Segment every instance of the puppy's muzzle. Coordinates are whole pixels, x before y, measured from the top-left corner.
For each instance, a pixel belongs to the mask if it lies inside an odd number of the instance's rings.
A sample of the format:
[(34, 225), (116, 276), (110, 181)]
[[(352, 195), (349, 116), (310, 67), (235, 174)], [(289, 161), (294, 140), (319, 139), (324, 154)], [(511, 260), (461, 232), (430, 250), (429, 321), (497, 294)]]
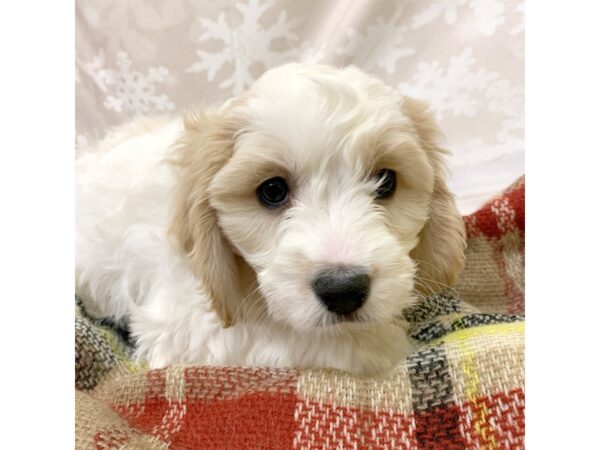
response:
[(347, 315), (359, 309), (364, 303), (368, 296), (370, 288), (370, 277), (363, 268), (357, 267), (337, 267), (320, 272), (313, 280), (312, 285), (313, 291), (329, 311), (343, 315)]

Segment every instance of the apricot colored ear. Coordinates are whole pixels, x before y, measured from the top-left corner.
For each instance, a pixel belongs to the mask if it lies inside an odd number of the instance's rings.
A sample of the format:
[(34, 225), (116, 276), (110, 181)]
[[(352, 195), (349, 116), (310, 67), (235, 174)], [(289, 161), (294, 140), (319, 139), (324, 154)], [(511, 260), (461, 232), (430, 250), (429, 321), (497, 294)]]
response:
[(208, 189), (212, 180), (217, 173), (227, 162), (232, 155), (234, 135), (237, 129), (235, 124), (222, 113), (198, 110), (184, 118), (185, 131), (177, 144), (175, 163), (179, 166), (180, 174), (175, 194), (175, 207), (169, 230), (170, 234), (187, 257), (194, 274), (203, 282), (201, 288), (212, 298), (212, 305), (225, 327), (230, 326), (242, 296), (240, 287), (239, 256), (235, 255), (223, 234), (218, 223), (216, 211), (210, 205)]
[(464, 222), (456, 207), (453, 195), (448, 190), (445, 179), (445, 168), (443, 159), (448, 152), (440, 146), (442, 134), (426, 104), (408, 97), (404, 97), (403, 111), (412, 121), (417, 132), (421, 147), (426, 151), (431, 164), (434, 170), (434, 187), (430, 202), (428, 219), (419, 236), (419, 243), (410, 255), (418, 264), (418, 277), (423, 282), (417, 282), (417, 288), (425, 293), (431, 293), (432, 288), (437, 292), (445, 287), (453, 284), (464, 266), (466, 241)]

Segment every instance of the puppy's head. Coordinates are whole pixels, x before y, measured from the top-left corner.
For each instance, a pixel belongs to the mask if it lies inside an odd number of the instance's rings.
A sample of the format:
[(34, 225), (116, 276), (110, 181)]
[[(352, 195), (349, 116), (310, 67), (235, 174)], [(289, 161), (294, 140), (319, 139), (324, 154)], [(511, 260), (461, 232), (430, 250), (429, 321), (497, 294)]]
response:
[(397, 92), (355, 68), (339, 69), (291, 64), (266, 72), (246, 94), (225, 104), (220, 110), (190, 114), (185, 121), (186, 130), (179, 144), (181, 173), (171, 229), (224, 322), (228, 325), (256, 292), (269, 317), (302, 331), (353, 322), (389, 322), (413, 301), (415, 291), (432, 292), (452, 283), (463, 265), (464, 225), (444, 181), (442, 158), (446, 152), (438, 146), (439, 131), (424, 105)]

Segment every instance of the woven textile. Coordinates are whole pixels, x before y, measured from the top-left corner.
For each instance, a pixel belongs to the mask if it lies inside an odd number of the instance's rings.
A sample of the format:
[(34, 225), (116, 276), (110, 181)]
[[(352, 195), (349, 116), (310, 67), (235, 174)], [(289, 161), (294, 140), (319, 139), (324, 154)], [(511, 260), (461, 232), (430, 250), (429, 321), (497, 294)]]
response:
[(524, 449), (524, 275), (524, 180), (520, 179), (504, 193), (488, 202), (481, 210), (465, 218), (468, 232), (467, 266), (456, 288), (428, 298), (404, 312), (412, 339), (419, 344), (417, 351), (388, 374), (377, 378), (364, 378), (329, 370), (186, 366), (174, 366), (159, 370), (151, 370), (133, 363), (127, 333), (108, 324), (92, 320), (77, 305), (76, 318), (76, 443), (80, 449), (204, 449), (217, 448), (240, 449), (382, 448), (397, 449)]

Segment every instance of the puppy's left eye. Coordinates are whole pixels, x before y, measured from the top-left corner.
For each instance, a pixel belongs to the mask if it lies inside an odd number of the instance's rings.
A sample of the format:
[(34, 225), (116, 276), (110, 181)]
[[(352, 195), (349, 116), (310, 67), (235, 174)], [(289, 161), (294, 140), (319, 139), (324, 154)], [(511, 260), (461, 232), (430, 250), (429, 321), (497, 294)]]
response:
[(396, 174), (393, 170), (389, 169), (380, 169), (374, 176), (376, 180), (379, 183), (375, 193), (377, 199), (383, 199), (388, 198), (392, 196), (396, 189)]

